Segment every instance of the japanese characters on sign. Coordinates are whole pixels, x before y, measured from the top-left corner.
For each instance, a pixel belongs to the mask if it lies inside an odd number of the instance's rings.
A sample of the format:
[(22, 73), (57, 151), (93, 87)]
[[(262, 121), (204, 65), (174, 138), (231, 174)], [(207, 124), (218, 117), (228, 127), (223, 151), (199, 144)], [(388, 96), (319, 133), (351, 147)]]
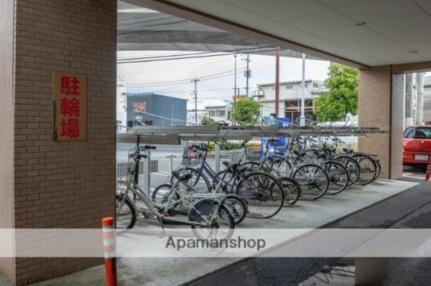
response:
[(86, 76), (80, 75), (75, 75), (58, 73), (54, 73), (53, 78), (54, 127), (53, 134), (54, 140), (61, 141), (69, 141), (86, 140), (86, 105), (87, 81)]

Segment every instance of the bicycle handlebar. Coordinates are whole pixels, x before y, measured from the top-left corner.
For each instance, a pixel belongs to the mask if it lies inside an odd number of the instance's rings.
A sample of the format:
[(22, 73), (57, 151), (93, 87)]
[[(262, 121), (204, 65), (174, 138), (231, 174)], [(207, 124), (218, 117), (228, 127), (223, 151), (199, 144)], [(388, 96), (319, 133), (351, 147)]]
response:
[(206, 144), (202, 143), (203, 144), (193, 144), (189, 147), (202, 151), (206, 151), (208, 150), (208, 146)]
[(157, 149), (156, 146), (148, 145), (143, 145), (145, 146), (140, 146), (140, 148), (146, 150), (151, 150), (149, 149), (153, 150), (156, 150)]

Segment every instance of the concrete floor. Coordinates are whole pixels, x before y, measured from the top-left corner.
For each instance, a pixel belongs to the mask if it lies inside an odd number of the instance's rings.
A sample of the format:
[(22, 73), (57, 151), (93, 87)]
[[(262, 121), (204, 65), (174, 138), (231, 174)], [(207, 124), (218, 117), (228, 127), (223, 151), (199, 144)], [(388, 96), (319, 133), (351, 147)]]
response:
[[(355, 187), (337, 196), (327, 196), (318, 201), (300, 201), (295, 207), (286, 207), (275, 217), (268, 220), (246, 219), (240, 227), (247, 228), (257, 228), (261, 227), (274, 228), (314, 228), (323, 226), (366, 208), (417, 185), (415, 182), (381, 180), (364, 187)], [(241, 260), (232, 258), (177, 258), (135, 259), (120, 259), (118, 263), (118, 270), (120, 285), (177, 285), (185, 283)], [(104, 268), (100, 266), (66, 276), (35, 284), (39, 286), (76, 285), (104, 285)]]

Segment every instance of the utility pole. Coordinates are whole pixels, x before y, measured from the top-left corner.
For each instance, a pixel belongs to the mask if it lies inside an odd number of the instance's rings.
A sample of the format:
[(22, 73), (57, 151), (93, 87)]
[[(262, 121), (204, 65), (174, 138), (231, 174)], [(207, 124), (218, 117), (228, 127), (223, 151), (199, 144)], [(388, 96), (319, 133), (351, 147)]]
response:
[(236, 96), (238, 95), (237, 92), (237, 54), (234, 54), (234, 100), (236, 100)]
[(251, 76), (251, 72), (250, 67), (249, 65), (251, 60), (250, 61), (250, 56), (248, 53), (247, 56), (245, 60), (247, 65), (246, 72), (245, 70), (244, 74), (246, 78), (246, 95), (248, 98), (249, 94), (249, 80)]
[(302, 55), (302, 88), (301, 105), (300, 124), (300, 126), (304, 126), (305, 124), (305, 74), (306, 60), (306, 56), (304, 52)]
[(194, 77), (196, 78), (191, 81), (194, 83), (194, 90), (193, 95), (194, 93), (195, 111), (194, 109), (195, 113), (195, 124), (197, 127), (198, 123), (198, 117), (197, 100), (197, 94), (198, 96), (197, 89), (197, 84), (199, 81), (200, 80), (196, 77)]
[(281, 48), (277, 47), (276, 52), (276, 66), (275, 77), (276, 75), (275, 84), (275, 117), (278, 118), (279, 118), (279, 102), (280, 84), (280, 49)]

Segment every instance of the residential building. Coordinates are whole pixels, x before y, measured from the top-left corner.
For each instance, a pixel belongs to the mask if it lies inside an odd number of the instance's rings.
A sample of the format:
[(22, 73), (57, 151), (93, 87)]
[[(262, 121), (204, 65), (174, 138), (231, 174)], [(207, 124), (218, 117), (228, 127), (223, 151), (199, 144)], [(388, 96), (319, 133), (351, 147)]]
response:
[[(231, 102), (227, 101), (217, 100), (206, 100), (198, 106), (198, 125), (204, 116), (208, 116), (212, 118), (217, 121), (225, 121), (225, 122), (229, 121), (229, 116), (230, 112)], [(194, 122), (195, 113), (194, 108), (189, 108), (188, 113), (188, 122)]]
[[(280, 83), (279, 92), (279, 117), (284, 117), (289, 118), (290, 122), (295, 122), (300, 115), (302, 92), (302, 81), (288, 81)], [(268, 84), (258, 84), (258, 92), (256, 97), (262, 108), (262, 117), (270, 116), (275, 113), (275, 83), (270, 83)], [(323, 82), (315, 80), (305, 80), (305, 117), (311, 117), (313, 113), (313, 109), (314, 101), (325, 89)]]

